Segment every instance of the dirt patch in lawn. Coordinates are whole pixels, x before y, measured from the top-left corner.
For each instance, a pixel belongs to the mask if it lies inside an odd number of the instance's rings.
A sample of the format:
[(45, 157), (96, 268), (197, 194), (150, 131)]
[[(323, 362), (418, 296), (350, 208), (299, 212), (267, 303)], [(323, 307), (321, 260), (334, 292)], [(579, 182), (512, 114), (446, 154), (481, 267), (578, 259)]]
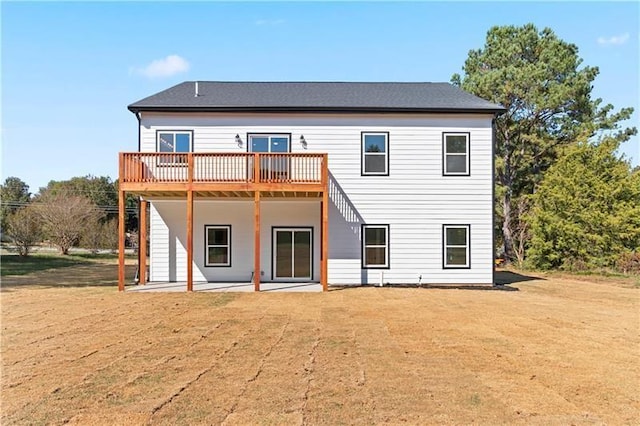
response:
[[(114, 287), (87, 286), (92, 278), (61, 288), (14, 285), (0, 295), (2, 312), (2, 424), (366, 424), (393, 423), (426, 424), (599, 424), (634, 424), (640, 416), (639, 313), (640, 290), (606, 282), (549, 277), (516, 283), (517, 292), (393, 288), (362, 288), (316, 293), (231, 294), (227, 293), (117, 293)], [(63, 273), (72, 273), (85, 265), (65, 268)]]

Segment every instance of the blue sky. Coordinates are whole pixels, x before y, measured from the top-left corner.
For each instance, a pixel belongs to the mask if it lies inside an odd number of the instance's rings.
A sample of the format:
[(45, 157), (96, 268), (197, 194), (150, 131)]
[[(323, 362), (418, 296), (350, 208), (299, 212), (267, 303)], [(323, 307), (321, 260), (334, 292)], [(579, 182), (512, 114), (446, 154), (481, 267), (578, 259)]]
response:
[[(539, 29), (548, 26), (561, 38), (577, 45), (584, 64), (601, 68), (592, 93), (618, 108), (630, 105), (637, 110), (628, 125), (639, 125), (639, 25), (640, 7), (637, 2), (569, 3), (445, 3), (423, 2), (389, 3), (208, 3), (123, 2), (115, 3), (35, 3), (1, 2), (2, 177), (19, 176), (36, 192), (50, 180), (60, 180), (90, 174), (117, 178), (117, 152), (137, 150), (137, 121), (126, 105), (185, 80), (449, 81), (452, 74), (460, 71), (469, 50), (483, 47), (487, 30), (494, 25), (534, 23)], [(637, 136), (621, 149), (636, 165), (640, 160), (639, 140)]]

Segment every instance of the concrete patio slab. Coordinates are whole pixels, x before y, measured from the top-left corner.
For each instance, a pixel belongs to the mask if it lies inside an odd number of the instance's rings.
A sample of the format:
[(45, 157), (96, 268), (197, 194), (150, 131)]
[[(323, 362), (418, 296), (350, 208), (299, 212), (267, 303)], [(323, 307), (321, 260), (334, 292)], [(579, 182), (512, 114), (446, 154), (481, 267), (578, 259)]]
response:
[[(245, 282), (236, 283), (200, 282), (194, 282), (193, 287), (193, 292), (254, 292), (254, 284)], [(322, 287), (320, 283), (307, 282), (309, 283), (261, 283), (260, 288), (262, 292), (322, 292)], [(186, 282), (152, 282), (145, 285), (132, 285), (125, 288), (126, 292), (186, 292), (187, 287)]]

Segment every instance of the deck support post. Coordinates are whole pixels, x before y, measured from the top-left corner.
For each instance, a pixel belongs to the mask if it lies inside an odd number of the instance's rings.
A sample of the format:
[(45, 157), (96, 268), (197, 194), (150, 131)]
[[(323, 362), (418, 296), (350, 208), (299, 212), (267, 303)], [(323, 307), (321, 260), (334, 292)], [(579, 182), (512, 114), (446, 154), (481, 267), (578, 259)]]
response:
[(125, 191), (119, 190), (118, 219), (118, 291), (124, 291), (125, 271), (125, 200)]
[(254, 272), (253, 276), (254, 282), (254, 291), (259, 292), (260, 290), (261, 269), (260, 260), (260, 249), (261, 245), (260, 238), (260, 191), (256, 189), (254, 197)]
[(328, 240), (329, 228), (328, 230), (329, 222), (329, 187), (328, 164), (328, 156), (326, 153), (323, 158), (322, 177), (323, 188), (321, 206), (321, 275), (321, 283), (323, 291), (328, 291)]
[(138, 249), (139, 257), (139, 284), (145, 285), (147, 281), (147, 232), (147, 214), (148, 202), (144, 199), (140, 198), (139, 225), (139, 251)]
[(193, 289), (193, 192), (190, 188), (187, 192), (187, 261), (187, 291), (192, 293)]

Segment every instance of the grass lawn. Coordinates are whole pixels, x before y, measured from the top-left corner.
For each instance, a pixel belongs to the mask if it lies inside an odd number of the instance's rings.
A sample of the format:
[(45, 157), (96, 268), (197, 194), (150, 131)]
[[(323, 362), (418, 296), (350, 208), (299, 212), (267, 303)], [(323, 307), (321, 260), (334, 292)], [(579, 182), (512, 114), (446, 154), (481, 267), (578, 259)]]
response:
[[(91, 253), (73, 252), (68, 255), (64, 256), (57, 253), (47, 252), (35, 252), (25, 257), (21, 257), (14, 253), (4, 253), (0, 255), (1, 268), (0, 269), (0, 276), (18, 276), (31, 274), (38, 272), (69, 267), (72, 266), (92, 265), (96, 264), (101, 265), (108, 264), (115, 265), (118, 260), (118, 255), (111, 253), (101, 253), (95, 254)], [(130, 264), (132, 260), (137, 259), (132, 255), (127, 255), (126, 258)]]
[(485, 291), (401, 288), (361, 288), (333, 290), (326, 293), (118, 293), (115, 286), (116, 264), (95, 262), (4, 278), (0, 300), (2, 311), (2, 411), (0, 423), (8, 424), (261, 424), (636, 424), (640, 414), (640, 364), (638, 360), (640, 291), (630, 279), (547, 275), (510, 285), (520, 291)]
[(21, 257), (15, 254), (1, 255), (1, 263), (0, 276), (19, 275), (23, 275), (50, 269), (54, 269), (91, 263), (91, 258), (86, 255), (75, 255), (61, 256), (56, 254), (42, 253), (34, 253), (26, 257)]

